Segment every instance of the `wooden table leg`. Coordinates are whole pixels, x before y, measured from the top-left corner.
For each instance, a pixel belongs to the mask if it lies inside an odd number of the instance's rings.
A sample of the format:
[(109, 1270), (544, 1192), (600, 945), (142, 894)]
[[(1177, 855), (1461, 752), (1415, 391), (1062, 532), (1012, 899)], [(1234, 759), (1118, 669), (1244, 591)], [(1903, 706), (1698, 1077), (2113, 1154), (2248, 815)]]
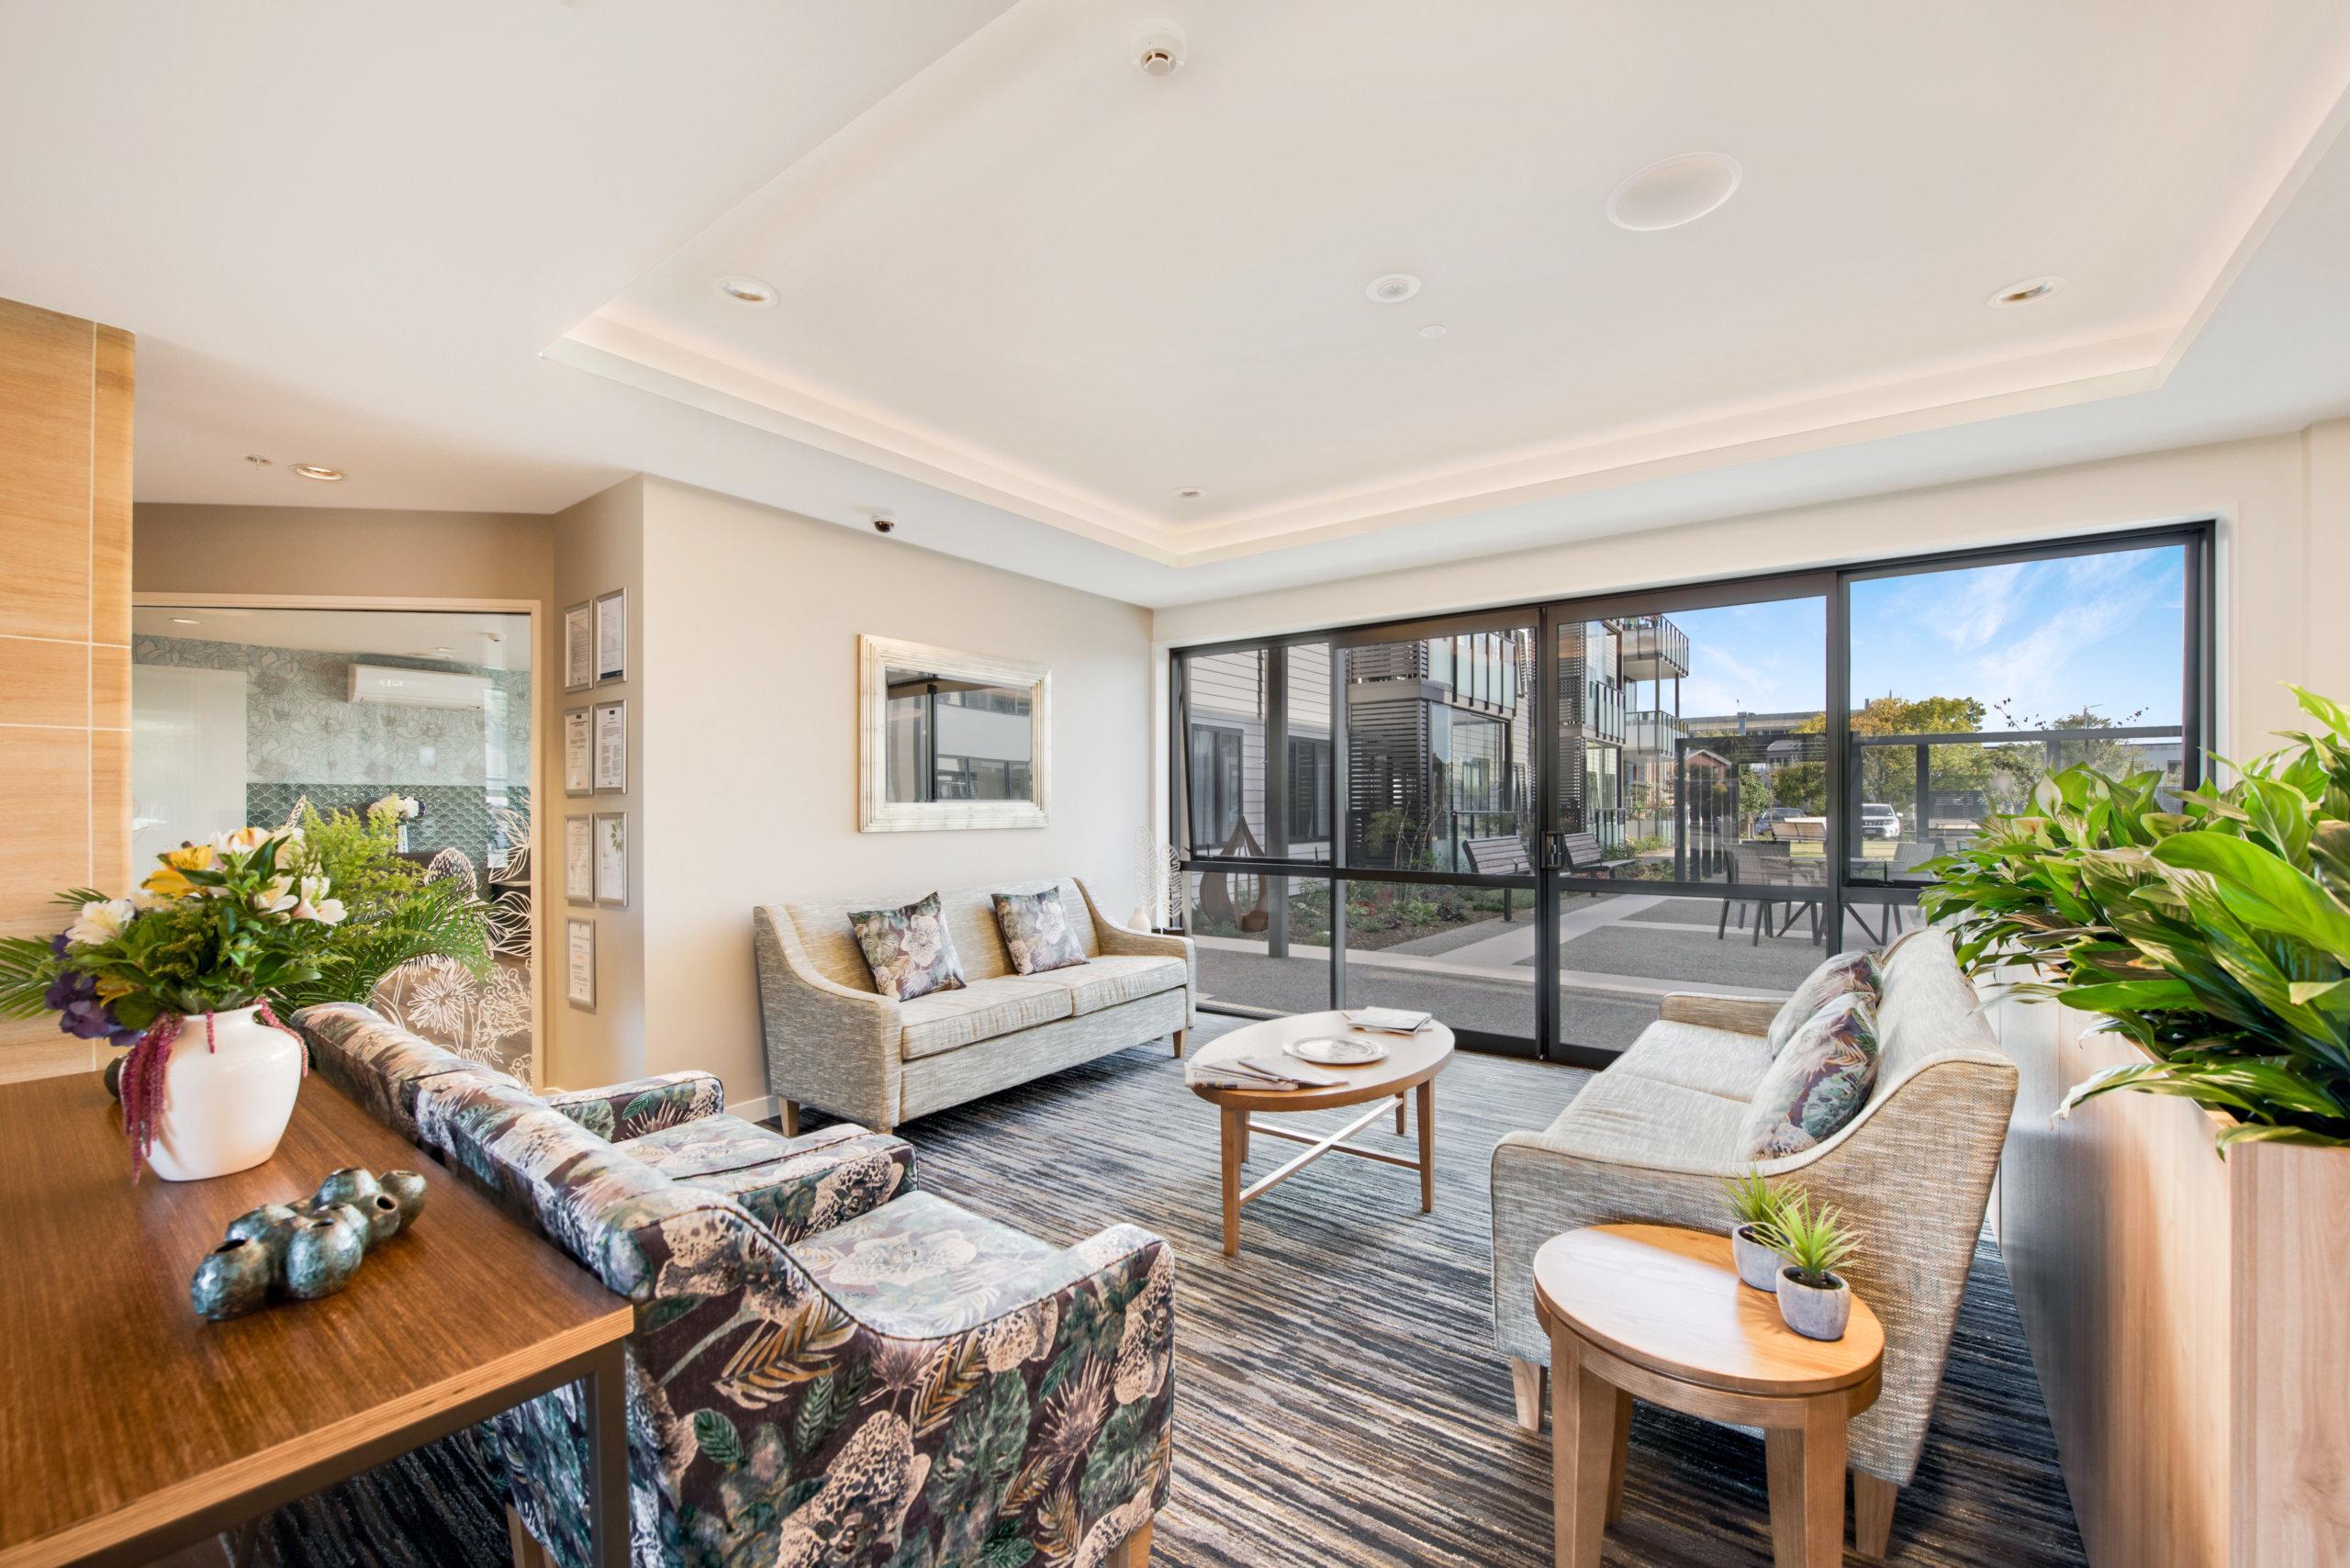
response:
[(629, 1481), (625, 1413), (625, 1354), (623, 1343), (615, 1342), (600, 1356), (583, 1383), (589, 1437), (588, 1496), (590, 1529), (590, 1561), (599, 1568), (629, 1568), (631, 1558), (629, 1522)]
[(1617, 1460), (1611, 1452), (1617, 1428), (1617, 1402), (1625, 1396), (1582, 1365), (1579, 1340), (1568, 1329), (1553, 1328), (1550, 1372), (1554, 1453), (1554, 1547), (1557, 1568), (1598, 1568), (1606, 1514), (1608, 1483)]
[(1227, 1107), (1222, 1110), (1222, 1155), (1223, 1256), (1231, 1257), (1237, 1253), (1240, 1215), (1241, 1169), (1247, 1137), (1247, 1112)]
[(1628, 1431), (1633, 1411), (1632, 1395), (1618, 1390), (1616, 1394), (1611, 1456), (1605, 1517), (1605, 1524), (1613, 1527), (1621, 1520), (1625, 1473), (1628, 1444)]
[(1766, 1457), (1775, 1568), (1840, 1568), (1843, 1562), (1847, 1394), (1836, 1394), (1790, 1402), (1789, 1418), (1796, 1423), (1766, 1429)]
[(1423, 1213), (1432, 1213), (1435, 1193), (1435, 1158), (1433, 1092), (1434, 1080), (1430, 1079), (1418, 1085), (1416, 1091), (1422, 1207)]
[(1400, 1094), (1396, 1097), (1395, 1109), (1395, 1131), (1399, 1137), (1406, 1134), (1407, 1130), (1406, 1114), (1409, 1096)]

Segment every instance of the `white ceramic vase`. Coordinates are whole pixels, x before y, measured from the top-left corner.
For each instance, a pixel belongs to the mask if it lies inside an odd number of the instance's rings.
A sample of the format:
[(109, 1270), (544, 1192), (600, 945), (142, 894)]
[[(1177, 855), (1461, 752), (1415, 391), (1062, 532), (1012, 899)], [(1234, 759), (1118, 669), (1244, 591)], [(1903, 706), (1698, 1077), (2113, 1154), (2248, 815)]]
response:
[(258, 1006), (211, 1014), (208, 1036), (205, 1015), (185, 1016), (165, 1068), (165, 1085), (147, 1167), (166, 1181), (196, 1181), (243, 1170), (267, 1160), (274, 1153), (290, 1118), (302, 1077), (304, 1048), (298, 1037), (260, 1021)]

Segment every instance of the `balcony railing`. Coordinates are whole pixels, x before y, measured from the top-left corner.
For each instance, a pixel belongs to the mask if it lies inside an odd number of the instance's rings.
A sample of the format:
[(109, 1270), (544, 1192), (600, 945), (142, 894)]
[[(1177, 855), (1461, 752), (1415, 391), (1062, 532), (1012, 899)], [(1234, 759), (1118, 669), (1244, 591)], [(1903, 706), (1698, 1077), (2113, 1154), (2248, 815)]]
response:
[(1617, 622), (1622, 636), (1621, 669), (1625, 678), (1638, 680), (1684, 678), (1690, 673), (1690, 652), (1687, 633), (1664, 615), (1626, 616)]
[(1626, 718), (1625, 733), (1627, 748), (1632, 752), (1670, 754), (1687, 734), (1677, 714), (1653, 710), (1631, 711)]

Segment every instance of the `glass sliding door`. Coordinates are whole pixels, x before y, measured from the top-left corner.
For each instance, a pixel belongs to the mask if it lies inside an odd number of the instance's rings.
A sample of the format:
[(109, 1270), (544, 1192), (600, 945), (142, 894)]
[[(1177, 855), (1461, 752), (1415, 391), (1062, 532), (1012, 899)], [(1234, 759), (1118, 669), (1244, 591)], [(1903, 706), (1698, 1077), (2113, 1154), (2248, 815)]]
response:
[(1330, 879), (1336, 814), (1331, 646), (1325, 641), (1259, 644), (1179, 657), (1179, 851), (1187, 865), (1181, 902), (1184, 928), (1194, 939), (1204, 1002), (1257, 1015), (1317, 1011), (1330, 1007), (1334, 986), (1329, 929), (1335, 890)]
[(1598, 606), (1561, 605), (1550, 616), (1555, 702), (1545, 944), (1554, 1006), (1548, 1036), (1564, 1056), (1622, 1051), (1658, 1016), (1662, 996), (1676, 990), (1752, 997), (1788, 991), (1817, 963), (1830, 922), (1828, 848), (1832, 839), (1827, 758), (1827, 584), (1818, 581), (1751, 598), (1639, 596)]
[(1972, 842), (1989, 815), (2016, 812), (2048, 775), (2083, 762), (2109, 773), (2153, 772), (2174, 793), (2200, 781), (2211, 681), (2210, 526), (2201, 525), (1580, 599), (1177, 653), (1173, 832), (1185, 867), (1181, 914), (1196, 941), (1206, 1007), (1263, 1014), (1360, 1004), (1426, 1008), (1453, 1025), (1461, 1044), (1601, 1065), (1656, 1020), (1668, 992), (1783, 996), (1829, 952), (1887, 941), (1913, 924), (1931, 860)]
[(1342, 1006), (1376, 1005), (1427, 1010), (1446, 1020), (1460, 1036), (1496, 1048), (1534, 1051), (1538, 1038), (1537, 949), (1532, 844), (1539, 824), (1536, 633), (1530, 620), (1517, 624), (1488, 619), (1427, 623), (1402, 633), (1341, 640), (1343, 927), (1337, 972)]

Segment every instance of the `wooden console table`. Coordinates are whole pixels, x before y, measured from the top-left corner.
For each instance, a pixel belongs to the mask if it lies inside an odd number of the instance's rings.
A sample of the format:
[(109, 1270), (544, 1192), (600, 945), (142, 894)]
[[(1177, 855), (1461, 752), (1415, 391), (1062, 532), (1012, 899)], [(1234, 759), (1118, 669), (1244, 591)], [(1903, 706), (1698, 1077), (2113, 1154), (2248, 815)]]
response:
[[(95, 1073), (0, 1085), (0, 1566), (147, 1562), (565, 1383), (584, 1380), (592, 1435), (588, 1484), (595, 1562), (620, 1568), (628, 1557), (622, 1350), (633, 1309), (552, 1247), (313, 1074), (275, 1156), (257, 1169), (205, 1182), (172, 1184), (149, 1174), (134, 1188), (118, 1112)], [(256, 1205), (304, 1197), (330, 1169), (422, 1169), (431, 1180), (427, 1205), (413, 1229), (375, 1249), (343, 1293), (315, 1303), (279, 1303), (229, 1323), (207, 1324), (189, 1308), (188, 1278), (232, 1218)]]

